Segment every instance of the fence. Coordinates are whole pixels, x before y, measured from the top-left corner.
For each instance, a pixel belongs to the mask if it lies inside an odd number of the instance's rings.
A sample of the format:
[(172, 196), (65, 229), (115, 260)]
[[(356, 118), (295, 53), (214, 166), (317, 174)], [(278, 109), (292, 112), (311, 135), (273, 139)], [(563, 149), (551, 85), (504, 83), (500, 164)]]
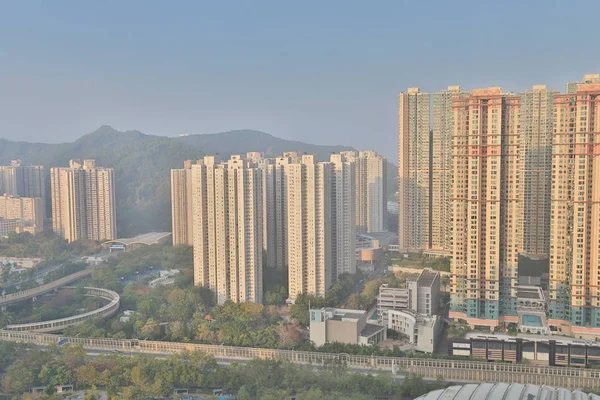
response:
[(353, 355), (342, 353), (326, 353), (210, 345), (140, 340), (125, 340), (101, 338), (91, 338), (63, 337), (56, 335), (26, 332), (13, 332), (0, 330), (0, 340), (30, 343), (38, 345), (53, 345), (63, 338), (68, 343), (81, 344), (86, 350), (113, 351), (148, 354), (175, 354), (187, 351), (200, 351), (211, 355), (218, 360), (230, 360), (245, 361), (253, 359), (281, 359), (300, 364), (322, 365), (333, 362), (342, 362), (351, 369), (392, 371), (394, 364), (399, 371), (419, 374), (427, 379), (439, 379), (452, 382), (506, 382), (527, 383), (575, 389), (579, 388), (600, 389), (600, 370), (483, 362), (370, 356)]

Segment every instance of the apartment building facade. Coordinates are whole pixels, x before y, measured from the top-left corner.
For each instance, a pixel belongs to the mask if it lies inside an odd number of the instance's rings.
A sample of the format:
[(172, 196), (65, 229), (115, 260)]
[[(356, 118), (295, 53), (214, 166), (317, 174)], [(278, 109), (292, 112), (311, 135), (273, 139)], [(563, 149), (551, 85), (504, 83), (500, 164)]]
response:
[(173, 246), (177, 246), (186, 245), (190, 246), (193, 244), (192, 201), (192, 173), (191, 169), (192, 165), (192, 160), (185, 160), (183, 169), (172, 169), (171, 174), (172, 236)]
[(518, 258), (522, 243), (522, 233), (520, 225), (519, 183), (522, 179), (520, 173), (518, 117), (519, 113), (519, 99), (509, 94), (503, 94), (498, 86), (486, 89), (473, 90), (469, 97), (455, 101), (453, 157), (454, 182), (453, 189), (453, 249), (451, 286), (452, 308), (451, 316), (465, 319), (473, 324), (497, 326), (501, 315), (516, 315), (516, 288), (518, 281)]
[(315, 155), (302, 155), (301, 162), (287, 165), (285, 171), (287, 181), (288, 271), (289, 278), (288, 287), (290, 301), (294, 301), (298, 294), (311, 294), (319, 296), (325, 296), (334, 279), (332, 248), (332, 231), (333, 227), (331, 213), (332, 169), (332, 165), (327, 162), (317, 162)]
[(350, 161), (354, 161), (355, 165), (355, 201), (356, 229), (357, 233), (364, 233), (381, 232), (387, 230), (387, 159), (379, 155), (374, 151), (346, 151), (339, 153)]
[(218, 162), (216, 157), (208, 156), (192, 166), (192, 195), (194, 266), (194, 284), (207, 287), (215, 291), (218, 304), (222, 304), (226, 301), (262, 303), (262, 254), (263, 250), (262, 225), (262, 174), (255, 164), (238, 155), (234, 155), (225, 162)]
[(103, 240), (113, 240), (117, 238), (116, 229), (115, 192), (114, 170), (110, 168), (97, 167), (94, 160), (71, 160), (69, 168), (51, 168), (51, 186), (53, 230), (70, 242), (80, 239)]
[[(44, 205), (41, 197), (30, 198), (19, 197), (4, 195), (0, 197), (0, 219), (6, 221), (7, 226), (15, 226), (15, 232), (26, 231), (35, 234), (43, 231), (44, 211)], [(14, 221), (15, 223), (12, 225), (7, 221)]]
[(331, 242), (333, 247), (332, 252), (332, 268), (335, 280), (342, 274), (347, 273), (352, 274), (356, 273), (356, 203), (355, 199), (356, 189), (355, 185), (356, 177), (355, 161), (346, 157), (342, 154), (332, 154), (330, 157), (330, 163), (332, 168), (331, 187), (331, 204), (332, 238)]
[(454, 101), (465, 97), (469, 94), (461, 91), (459, 86), (449, 86), (447, 90), (434, 93), (433, 98), (433, 125), (431, 147), (431, 241), (430, 250), (442, 256), (450, 256), (452, 247), (452, 207), (453, 145), (454, 121)]
[(399, 93), (399, 187), (398, 191), (399, 199), (399, 248), (404, 251), (417, 251), (430, 248), (431, 229), (430, 224), (431, 217), (430, 202), (431, 193), (430, 178), (431, 139), (430, 134), (430, 94), (421, 92), (418, 88), (409, 88), (406, 93)]
[(576, 93), (556, 96), (552, 157), (552, 184), (550, 242), (550, 274), (549, 291), (550, 299), (549, 312), (550, 324), (560, 326), (570, 334), (585, 334), (590, 328), (600, 334), (600, 209), (600, 84), (578, 84)]

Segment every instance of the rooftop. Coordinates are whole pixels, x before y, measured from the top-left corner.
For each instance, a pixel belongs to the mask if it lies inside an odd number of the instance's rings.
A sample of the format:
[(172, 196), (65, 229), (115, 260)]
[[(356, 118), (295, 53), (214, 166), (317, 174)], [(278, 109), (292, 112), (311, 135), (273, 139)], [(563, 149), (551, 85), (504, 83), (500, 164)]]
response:
[(439, 276), (439, 272), (435, 271), (432, 271), (428, 269), (423, 269), (423, 270), (419, 276), (418, 281), (418, 286), (423, 287), (431, 287), (437, 276)]
[(338, 320), (340, 321), (344, 319), (354, 319), (359, 320), (367, 311), (359, 310), (348, 309), (332, 308), (321, 308), (320, 311), (326, 315), (326, 319), (331, 320)]
[(360, 332), (360, 336), (365, 337), (369, 337), (385, 329), (387, 329), (386, 328), (380, 325), (370, 324), (372, 323), (366, 323), (364, 327)]
[(121, 238), (114, 240), (106, 242), (104, 243), (119, 243), (125, 245), (125, 246), (133, 244), (147, 244), (145, 245), (157, 244), (167, 238), (171, 236), (171, 232), (149, 232), (130, 238)]
[(534, 399), (557, 400), (585, 399), (594, 400), (600, 400), (600, 396), (593, 394), (587, 394), (577, 390), (573, 391), (562, 388), (555, 388), (547, 386), (540, 386), (528, 384), (509, 383), (482, 383), (480, 384), (468, 384), (460, 386), (451, 386), (445, 389), (435, 390), (417, 398), (419, 400), (529, 400)]

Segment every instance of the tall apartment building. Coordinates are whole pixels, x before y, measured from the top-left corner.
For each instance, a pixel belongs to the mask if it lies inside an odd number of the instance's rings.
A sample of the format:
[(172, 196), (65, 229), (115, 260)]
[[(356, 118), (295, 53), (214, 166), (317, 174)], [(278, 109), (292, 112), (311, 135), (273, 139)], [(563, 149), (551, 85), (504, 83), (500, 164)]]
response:
[(518, 125), (519, 99), (502, 93), (499, 87), (473, 90), (469, 97), (455, 101), (453, 157), (454, 180), (453, 193), (453, 251), (451, 285), (452, 309), (451, 316), (465, 319), (471, 323), (497, 326), (500, 315), (516, 315), (516, 288), (518, 280), (518, 258), (522, 234), (519, 224), (521, 220), (519, 201), (521, 177), (520, 173)]
[(387, 230), (387, 214), (386, 210), (387, 204), (387, 161), (385, 157), (379, 155), (374, 151), (347, 151), (339, 153), (350, 161), (354, 161), (355, 165), (355, 201), (356, 229), (358, 233), (381, 232)]
[(11, 165), (7, 166), (0, 166), (0, 194), (30, 198), (42, 198), (43, 211), (45, 214), (45, 204), (46, 194), (45, 189), (44, 170), (44, 166), (21, 166), (21, 160), (11, 160)]
[(431, 217), (430, 200), (431, 195), (430, 174), (431, 147), (430, 128), (430, 94), (420, 92), (419, 88), (409, 88), (407, 93), (400, 93), (399, 100), (399, 246), (403, 251), (410, 250), (421, 250), (430, 248), (431, 229), (430, 224)]
[(434, 93), (433, 98), (433, 125), (431, 149), (431, 250), (439, 255), (450, 256), (452, 247), (452, 185), (453, 165), (452, 158), (454, 123), (454, 101), (468, 96), (469, 93), (461, 92), (459, 86), (449, 86), (447, 90)]
[(572, 325), (572, 333), (581, 334), (587, 330), (584, 326), (600, 328), (600, 132), (600, 84), (579, 84), (576, 93), (557, 96), (555, 100), (555, 114), (552, 160), (552, 172), (553, 176), (550, 239), (550, 278), (549, 287), (550, 301), (549, 316), (551, 325)]
[(519, 118), (520, 130), (520, 154), (522, 169), (522, 178), (520, 184), (521, 193), (520, 197), (523, 239), (523, 245), (522, 252), (529, 256), (547, 258), (549, 253), (550, 229), (550, 205), (552, 178), (551, 164), (553, 121), (553, 105), (554, 97), (560, 93), (555, 90), (548, 89), (545, 85), (536, 85), (530, 90), (519, 93), (520, 114)]
[(114, 169), (97, 167), (94, 160), (70, 160), (70, 168), (51, 168), (51, 186), (53, 230), (70, 242), (80, 239), (103, 240), (116, 240), (115, 195)]
[(172, 240), (174, 246), (189, 245), (193, 245), (192, 200), (192, 173), (191, 169), (192, 165), (192, 160), (185, 160), (183, 169), (171, 169), (171, 193), (172, 215)]
[(218, 303), (222, 305), (225, 301), (262, 303), (262, 258), (263, 246), (262, 173), (256, 164), (235, 154), (228, 161), (219, 163), (215, 157), (207, 156), (192, 167), (192, 196), (194, 264), (194, 283), (215, 290)]
[(356, 178), (355, 161), (347, 158), (342, 154), (332, 154), (330, 157), (330, 162), (332, 166), (331, 211), (332, 231), (332, 266), (335, 276), (335, 280), (340, 274), (347, 273), (353, 274), (356, 273), (356, 227), (355, 198), (356, 190), (355, 186)]
[(294, 301), (298, 294), (311, 294), (319, 296), (325, 296), (327, 291), (332, 284), (335, 272), (332, 267), (332, 202), (332, 164), (327, 162), (317, 162), (315, 155), (302, 155), (300, 162), (284, 166), (287, 184), (287, 230), (289, 285), (288, 289), (290, 300)]
[(28, 231), (33, 234), (39, 233), (43, 230), (44, 212), (44, 205), (40, 197), (30, 198), (9, 196), (5, 195), (0, 196), (0, 219), (7, 220), (18, 221), (20, 226), (24, 231)]
[(275, 158), (269, 158), (258, 160), (259, 166), (263, 174), (263, 245), (266, 256), (267, 256), (266, 265), (272, 268), (283, 268), (287, 266), (287, 199), (285, 166), (294, 163), (299, 162), (300, 156), (295, 152), (286, 152), (282, 156)]
[(581, 84), (596, 84), (600, 83), (600, 74), (585, 74), (583, 80), (578, 82), (568, 82), (566, 85), (566, 94), (573, 94), (577, 93), (578, 87)]

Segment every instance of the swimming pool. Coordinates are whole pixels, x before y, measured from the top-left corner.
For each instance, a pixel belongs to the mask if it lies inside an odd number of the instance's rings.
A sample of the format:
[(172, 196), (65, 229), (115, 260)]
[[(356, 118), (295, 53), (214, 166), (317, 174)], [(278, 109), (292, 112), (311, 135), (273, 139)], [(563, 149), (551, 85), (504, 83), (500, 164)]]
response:
[(522, 318), (523, 325), (527, 326), (538, 327), (542, 327), (542, 321), (540, 317), (535, 315), (523, 315)]

